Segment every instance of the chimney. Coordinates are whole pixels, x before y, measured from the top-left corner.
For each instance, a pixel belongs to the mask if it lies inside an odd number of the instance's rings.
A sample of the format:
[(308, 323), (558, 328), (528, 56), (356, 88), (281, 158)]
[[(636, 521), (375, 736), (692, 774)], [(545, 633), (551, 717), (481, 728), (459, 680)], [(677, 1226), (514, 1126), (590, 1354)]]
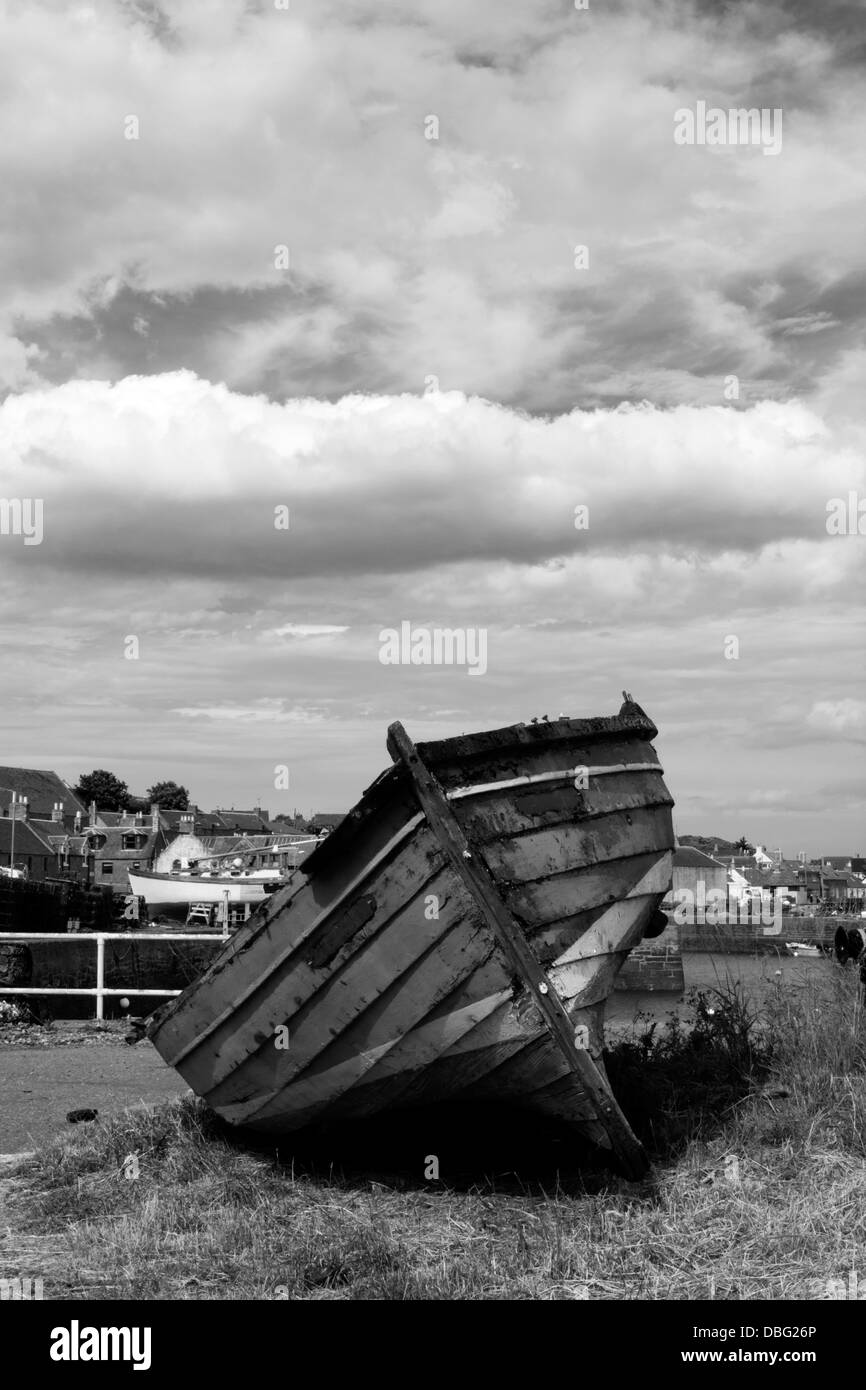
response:
[(82, 813), (80, 810), (76, 810), (74, 817), (74, 834), (78, 835), (81, 833), (82, 823)]
[(18, 820), (26, 822), (29, 818), (29, 801), (27, 797), (17, 797), (13, 796), (13, 802), (11, 810), (12, 818)]
[(195, 820), (194, 813), (190, 811), (181, 814), (179, 820), (179, 830), (181, 834), (193, 835), (195, 828)]
[(151, 831), (154, 835), (159, 831), (159, 803), (151, 803), (150, 809), (151, 819)]
[(64, 802), (57, 802), (53, 804), (51, 819), (54, 822), (63, 822)]
[(97, 805), (95, 800), (90, 802), (89, 811), (89, 827), (95, 827), (97, 823)]

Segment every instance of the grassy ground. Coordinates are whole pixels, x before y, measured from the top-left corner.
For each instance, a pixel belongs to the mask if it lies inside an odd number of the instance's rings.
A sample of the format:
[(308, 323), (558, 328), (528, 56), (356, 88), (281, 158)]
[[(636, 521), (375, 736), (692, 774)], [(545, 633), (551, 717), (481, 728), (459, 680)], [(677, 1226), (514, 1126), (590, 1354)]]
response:
[[(622, 1182), (576, 1151), (571, 1138), (521, 1116), (451, 1110), (387, 1118), (380, 1123), (306, 1138), (277, 1153), (241, 1145), (192, 1098), (72, 1131), (6, 1177), (5, 1238), (0, 1234), (0, 1275), (43, 1275), (46, 1297), (375, 1299), (538, 1298), (792, 1299), (836, 1297), (853, 1268), (866, 1295), (866, 1207), (862, 1195), (866, 1154), (866, 1030), (853, 967), (826, 972), (796, 990), (780, 989), (755, 1010), (735, 988), (694, 999), (694, 1025), (650, 1023), (615, 1049), (607, 1062), (614, 1087), (657, 1162), (653, 1177), (639, 1186)], [(425, 1178), (436, 1156), (441, 1177)]]

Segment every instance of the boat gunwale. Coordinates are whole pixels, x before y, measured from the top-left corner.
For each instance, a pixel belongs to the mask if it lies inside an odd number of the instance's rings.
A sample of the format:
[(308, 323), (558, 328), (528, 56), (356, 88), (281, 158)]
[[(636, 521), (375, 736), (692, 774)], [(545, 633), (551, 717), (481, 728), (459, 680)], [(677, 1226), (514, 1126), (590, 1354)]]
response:
[[(558, 745), (582, 740), (589, 744), (620, 739), (626, 742), (652, 742), (658, 733), (656, 726), (642, 710), (634, 706), (638, 713), (577, 719), (562, 719), (534, 724), (518, 723), (493, 730), (417, 744), (418, 753), (436, 774), (446, 792), (459, 789), (459, 783), (452, 788), (442, 766), (453, 756), (462, 766), (495, 754), (504, 756), (509, 749), (522, 753), (552, 749)], [(365, 788), (359, 800), (329, 836), (297, 866), (297, 871), (308, 876), (327, 871), (332, 863), (351, 841), (355, 833), (390, 799), (404, 790), (413, 790), (405, 768), (396, 757), (389, 743), (388, 750), (395, 761)], [(661, 764), (653, 763), (652, 768), (663, 775)], [(592, 776), (591, 764), (587, 772)]]
[(488, 753), (500, 753), (509, 746), (524, 751), (532, 745), (571, 742), (577, 737), (591, 742), (608, 740), (624, 735), (630, 739), (642, 735), (651, 743), (658, 735), (658, 728), (642, 710), (639, 714), (598, 716), (580, 719), (562, 718), (531, 723), (520, 722), (492, 730), (418, 743), (418, 753), (430, 767), (456, 757), (461, 763)]

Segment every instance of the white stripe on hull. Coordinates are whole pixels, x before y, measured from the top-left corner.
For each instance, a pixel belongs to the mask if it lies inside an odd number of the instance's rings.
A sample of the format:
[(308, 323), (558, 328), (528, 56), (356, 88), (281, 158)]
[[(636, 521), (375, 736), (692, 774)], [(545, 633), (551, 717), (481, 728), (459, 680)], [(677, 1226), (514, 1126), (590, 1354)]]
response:
[(446, 793), (448, 799), (452, 800), (498, 792), (522, 786), (571, 780), (584, 775), (590, 780), (594, 777), (628, 772), (649, 771), (663, 774), (663, 768), (657, 763), (648, 763), (644, 762), (603, 766), (582, 765), (572, 768), (535, 774), (529, 774), (516, 778), (457, 788)]

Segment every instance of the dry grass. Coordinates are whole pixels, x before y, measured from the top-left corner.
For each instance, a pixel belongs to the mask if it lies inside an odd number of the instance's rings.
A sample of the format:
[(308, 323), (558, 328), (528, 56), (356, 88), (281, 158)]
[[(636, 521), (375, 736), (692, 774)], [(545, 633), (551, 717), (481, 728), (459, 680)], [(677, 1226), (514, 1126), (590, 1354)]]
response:
[[(653, 1180), (637, 1187), (590, 1169), (569, 1169), (570, 1141), (511, 1116), (500, 1132), (484, 1118), (475, 1133), (466, 1118), (396, 1117), (377, 1132), (365, 1129), (353, 1156), (340, 1136), (325, 1137), (317, 1150), (277, 1156), (238, 1145), (194, 1099), (128, 1114), (56, 1142), (27, 1162), (12, 1183), (0, 1252), (0, 1274), (44, 1275), (46, 1297), (239, 1299), (827, 1298), (829, 1281), (858, 1269), (861, 1291), (866, 1287), (866, 1217), (862, 1189), (866, 1146), (866, 1035), (854, 971), (830, 968), (806, 988), (774, 995), (759, 1016), (735, 993), (697, 999), (695, 1027), (647, 1030), (617, 1048), (609, 1064), (617, 1089), (658, 1159)], [(438, 1152), (444, 1180), (424, 1181), (424, 1159)], [(139, 1177), (126, 1178), (130, 1154), (137, 1158)], [(326, 1161), (336, 1151), (346, 1166), (337, 1172)]]

